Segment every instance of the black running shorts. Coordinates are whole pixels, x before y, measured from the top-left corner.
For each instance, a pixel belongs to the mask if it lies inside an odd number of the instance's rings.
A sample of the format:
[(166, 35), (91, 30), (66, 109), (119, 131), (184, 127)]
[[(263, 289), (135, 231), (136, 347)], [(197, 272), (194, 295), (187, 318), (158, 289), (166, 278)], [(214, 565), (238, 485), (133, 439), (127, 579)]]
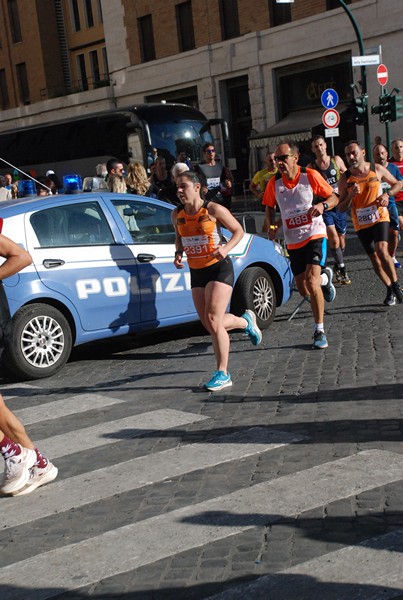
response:
[(307, 265), (319, 265), (323, 268), (326, 264), (327, 254), (327, 238), (320, 238), (312, 240), (300, 248), (296, 249), (288, 249), (289, 256), (291, 264), (291, 269), (295, 277), (305, 272)]
[(190, 268), (191, 280), (191, 288), (205, 288), (210, 281), (215, 281), (224, 283), (233, 287), (234, 283), (234, 272), (232, 262), (230, 258), (226, 257), (226, 258), (210, 266), (199, 269), (194, 269)]
[(366, 253), (370, 255), (375, 253), (375, 243), (382, 241), (388, 242), (389, 238), (389, 231), (390, 225), (389, 221), (383, 221), (385, 222), (380, 222), (373, 225), (364, 229), (359, 230), (356, 232), (359, 239)]

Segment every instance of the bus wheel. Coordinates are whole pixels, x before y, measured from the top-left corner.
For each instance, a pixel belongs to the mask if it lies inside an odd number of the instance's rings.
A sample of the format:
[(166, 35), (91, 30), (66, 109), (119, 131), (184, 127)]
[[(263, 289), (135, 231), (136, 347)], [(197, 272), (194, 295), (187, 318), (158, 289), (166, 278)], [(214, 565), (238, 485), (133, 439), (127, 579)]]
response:
[(38, 379), (53, 375), (63, 367), (69, 358), (72, 346), (72, 334), (68, 321), (60, 311), (50, 305), (37, 303), (22, 307), (13, 317), (11, 336), (7, 344), (4, 361), (8, 368), (13, 374), (26, 379)]

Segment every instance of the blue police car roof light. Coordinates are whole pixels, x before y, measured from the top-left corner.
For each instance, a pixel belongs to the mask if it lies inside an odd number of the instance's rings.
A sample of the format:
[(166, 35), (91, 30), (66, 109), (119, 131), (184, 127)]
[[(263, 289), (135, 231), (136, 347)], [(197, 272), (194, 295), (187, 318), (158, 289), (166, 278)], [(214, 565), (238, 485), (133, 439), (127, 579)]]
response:
[(82, 179), (80, 175), (76, 174), (69, 174), (63, 176), (63, 185), (65, 194), (74, 194), (82, 192)]
[(37, 195), (35, 184), (36, 183), (32, 180), (19, 180), (18, 183), (18, 193), (19, 197), (24, 197), (32, 195)]

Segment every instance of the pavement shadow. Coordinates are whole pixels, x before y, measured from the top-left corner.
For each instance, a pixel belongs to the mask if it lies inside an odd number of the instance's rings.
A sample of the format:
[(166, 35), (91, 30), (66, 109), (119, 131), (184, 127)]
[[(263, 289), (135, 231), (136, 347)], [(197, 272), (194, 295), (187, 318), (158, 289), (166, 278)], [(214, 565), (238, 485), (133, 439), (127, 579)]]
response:
[[(130, 577), (132, 573), (133, 591), (115, 593), (107, 592), (108, 583), (113, 590), (114, 582), (119, 576), (105, 578), (97, 584), (70, 591), (54, 587), (29, 589), (10, 585), (0, 585), (0, 597), (5, 600), (39, 600), (43, 599), (66, 600), (135, 600), (220, 600), (221, 594), (225, 600), (317, 600), (321, 599), (332, 600), (378, 600), (382, 598), (386, 600), (403, 600), (402, 588), (394, 585), (382, 585), (332, 582), (322, 581), (309, 575), (281, 572), (258, 575), (253, 574), (217, 582), (196, 583), (179, 587), (176, 585), (161, 587), (157, 589), (139, 589), (139, 585), (136, 581), (136, 571), (125, 573), (126, 589), (130, 586)], [(97, 593), (97, 587), (102, 588)]]
[[(286, 422), (264, 426), (260, 423), (240, 426), (218, 427), (213, 429), (187, 430), (179, 427), (166, 430), (136, 429), (126, 429), (103, 434), (103, 437), (113, 439), (124, 439), (137, 438), (144, 434), (148, 438), (156, 438), (173, 437), (181, 440), (181, 443), (224, 443), (220, 437), (232, 434), (241, 434), (255, 427), (266, 429), (271, 432), (275, 432), (304, 437), (301, 441), (293, 442), (293, 445), (340, 444), (350, 443), (357, 444), (363, 444), (371, 442), (401, 442), (403, 435), (403, 419), (388, 419), (388, 426), (384, 427), (380, 419), (348, 419), (321, 421), (301, 421), (297, 423), (290, 423)], [(239, 442), (230, 440), (229, 442), (242, 444), (243, 442), (241, 438)]]
[(401, 400), (403, 397), (403, 383), (392, 383), (388, 384), (373, 385), (358, 387), (340, 387), (333, 389), (321, 389), (314, 392), (303, 393), (295, 392), (291, 394), (280, 394), (260, 396), (253, 395), (249, 396), (238, 395), (232, 394), (225, 389), (225, 393), (216, 392), (209, 397), (208, 403), (221, 402), (231, 403), (256, 402), (277, 402), (297, 404), (298, 403), (319, 403), (348, 401), (355, 402), (358, 400), (367, 400), (381, 402), (385, 400)]

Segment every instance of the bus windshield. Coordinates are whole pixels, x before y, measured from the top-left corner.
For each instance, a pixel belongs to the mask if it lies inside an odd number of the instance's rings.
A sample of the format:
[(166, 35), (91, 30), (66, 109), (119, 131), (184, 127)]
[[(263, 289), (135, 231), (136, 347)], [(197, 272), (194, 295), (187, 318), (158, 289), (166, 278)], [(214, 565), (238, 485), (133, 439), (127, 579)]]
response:
[[(152, 147), (156, 148), (159, 154), (164, 156), (167, 160), (167, 164), (174, 162), (179, 152), (184, 151), (187, 157), (192, 163), (196, 163), (200, 161), (202, 157), (202, 147), (205, 142), (212, 143), (213, 139), (210, 132), (202, 122), (188, 120), (177, 122), (148, 122), (151, 136)], [(152, 148), (147, 148), (147, 155), (149, 158)]]
[(178, 104), (151, 103), (86, 115), (76, 118), (14, 129), (10, 131), (0, 132), (0, 173), (4, 170), (1, 159), (36, 176), (44, 175), (48, 169), (54, 170), (60, 178), (66, 174), (76, 173), (84, 177), (95, 175), (96, 164), (107, 162), (111, 158), (116, 158), (125, 163), (139, 161), (148, 169), (155, 158), (155, 148), (158, 154), (165, 157), (168, 168), (174, 163), (179, 152), (184, 151), (188, 159), (194, 164), (202, 160), (202, 145), (213, 141), (208, 120), (201, 112), (190, 106)]

